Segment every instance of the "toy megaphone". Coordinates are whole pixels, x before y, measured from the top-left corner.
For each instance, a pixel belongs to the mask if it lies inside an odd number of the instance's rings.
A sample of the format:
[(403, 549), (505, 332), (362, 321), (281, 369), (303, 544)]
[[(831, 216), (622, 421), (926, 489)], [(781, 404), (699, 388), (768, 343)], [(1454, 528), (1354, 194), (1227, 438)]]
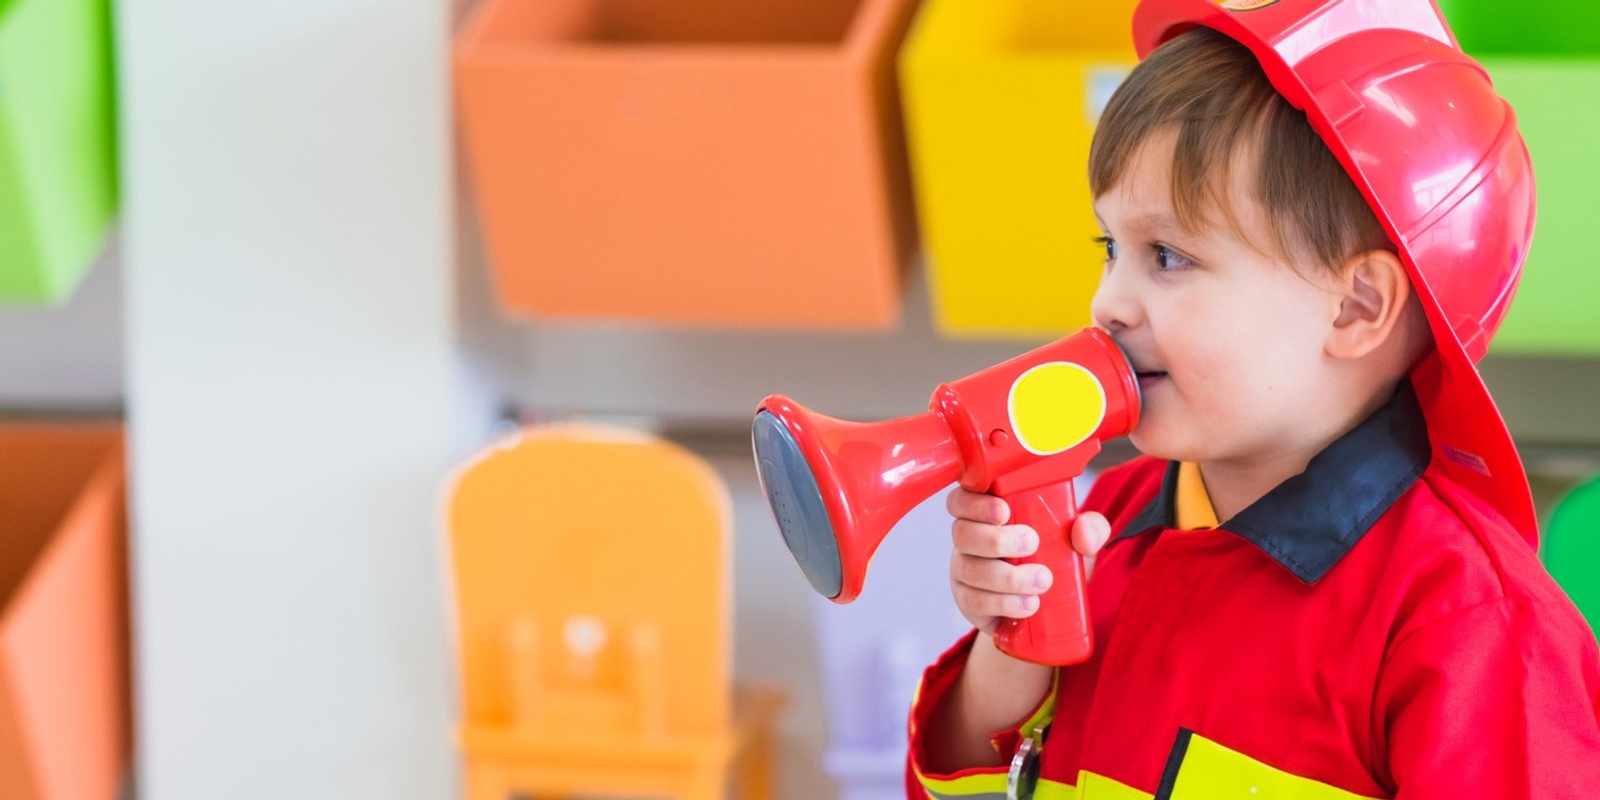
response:
[(1064, 665), (1084, 661), (1094, 646), (1084, 596), (1084, 564), (1069, 542), (1076, 506), (1072, 483), (1105, 441), (1128, 434), (1137, 423), (1141, 405), (1136, 375), (1119, 347), (1105, 332), (1091, 328), (957, 381), (938, 386), (926, 413), (883, 422), (859, 424), (819, 415), (780, 395), (768, 396), (757, 409), (752, 435), (760, 480), (786, 544), (814, 589), (841, 604), (858, 596), (872, 555), (892, 526), (914, 506), (950, 483), (1003, 497), (1009, 504), (1012, 523), (1031, 525), (1040, 535), (1040, 545), (1034, 556), (1009, 562), (1046, 564), (1055, 578), (1032, 617), (1004, 620), (994, 635), (998, 648), (1014, 657), (1043, 664)]

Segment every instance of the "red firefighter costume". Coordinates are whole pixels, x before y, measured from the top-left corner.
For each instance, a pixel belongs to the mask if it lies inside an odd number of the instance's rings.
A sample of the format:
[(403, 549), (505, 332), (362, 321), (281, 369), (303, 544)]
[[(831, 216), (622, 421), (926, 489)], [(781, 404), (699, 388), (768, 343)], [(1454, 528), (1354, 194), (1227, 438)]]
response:
[[(995, 746), (1008, 756), (1036, 729), (1044, 729), (1035, 798), (1439, 798), (1594, 798), (1600, 787), (1600, 652), (1583, 618), (1549, 578), (1520, 535), (1490, 506), (1445, 476), (1431, 450), (1416, 395), (1407, 386), (1384, 408), (1319, 454), (1305, 470), (1214, 530), (1174, 527), (1183, 512), (1178, 468), (1146, 457), (1103, 474), (1083, 506), (1106, 513), (1116, 534), (1098, 557), (1088, 593), (1098, 647), (1088, 662), (1059, 670), (1056, 692), (1020, 728), (996, 733)], [(921, 757), (926, 720), (953, 687), (972, 641), (968, 637), (927, 671), (913, 715), (909, 798), (1006, 798), (1007, 769), (971, 770), (954, 775), (924, 775)]]
[[(998, 750), (1039, 775), (1033, 798), (1589, 798), (1600, 797), (1600, 658), (1591, 630), (1536, 560), (1537, 525), (1524, 471), (1505, 427), (1474, 366), (1509, 306), (1532, 233), (1535, 200), (1531, 164), (1510, 107), (1495, 94), (1484, 70), (1462, 52), (1431, 0), (1143, 0), (1134, 14), (1134, 41), (1141, 56), (1190, 27), (1206, 25), (1249, 46), (1277, 90), (1306, 117), (1357, 184), (1396, 245), (1427, 315), (1436, 345), (1389, 404), (1313, 459), (1308, 468), (1213, 530), (1176, 527), (1180, 469), (1146, 458), (1104, 474), (1083, 507), (1107, 514), (1116, 533), (1100, 555), (1088, 590), (1097, 648), (1088, 662), (1059, 670), (1056, 688), (1032, 717), (993, 737)], [(924, 726), (961, 674), (970, 636), (928, 669), (912, 715), (907, 796), (1005, 798), (1008, 772), (1001, 767), (934, 776), (922, 768)]]

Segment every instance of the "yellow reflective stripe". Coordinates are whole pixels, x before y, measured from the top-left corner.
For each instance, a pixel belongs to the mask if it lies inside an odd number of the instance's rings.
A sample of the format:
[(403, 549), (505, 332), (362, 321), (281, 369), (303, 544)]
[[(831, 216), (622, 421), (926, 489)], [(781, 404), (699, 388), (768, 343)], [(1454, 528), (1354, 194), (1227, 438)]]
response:
[(1037, 710), (1018, 727), (1019, 732), (1024, 739), (1036, 729), (1041, 729), (1050, 724), (1053, 720), (1059, 686), (1060, 670), (1056, 669), (1053, 674), (1052, 686), (1049, 692), (1041, 702)]
[[(990, 774), (972, 775), (948, 781), (942, 781), (919, 776), (925, 790), (933, 800), (1006, 800), (1006, 774), (996, 775)], [(1079, 800), (1080, 796), (1077, 787), (1041, 778), (1036, 787), (1033, 796), (1034, 800)]]
[[(1115, 780), (1082, 770), (1079, 774), (1079, 785), (1075, 786), (1047, 779), (1040, 779), (1035, 789), (1034, 800), (1152, 800), (1153, 795), (1132, 788)], [(920, 776), (924, 787), (934, 800), (985, 798), (1005, 798), (1005, 774), (968, 776), (952, 781), (939, 781)], [(993, 783), (989, 781), (962, 783), (972, 778), (995, 779)]]
[(917, 776), (927, 794), (935, 800), (944, 800), (958, 798), (962, 800), (1005, 800), (1007, 775), (1005, 771), (973, 774), (951, 779), (936, 779), (923, 775), (918, 771)]
[(1079, 800), (1080, 796), (1078, 787), (1045, 779), (1040, 779), (1037, 785), (1033, 796), (1034, 800)]
[(1079, 773), (1079, 784), (1081, 788), (1081, 800), (1152, 800), (1153, 795), (1135, 789), (1110, 778), (1086, 771)]
[(1217, 798), (1239, 797), (1254, 800), (1373, 800), (1314, 780), (1294, 775), (1264, 764), (1195, 734), (1191, 738), (1179, 770), (1171, 797), (1175, 800), (1213, 800)]

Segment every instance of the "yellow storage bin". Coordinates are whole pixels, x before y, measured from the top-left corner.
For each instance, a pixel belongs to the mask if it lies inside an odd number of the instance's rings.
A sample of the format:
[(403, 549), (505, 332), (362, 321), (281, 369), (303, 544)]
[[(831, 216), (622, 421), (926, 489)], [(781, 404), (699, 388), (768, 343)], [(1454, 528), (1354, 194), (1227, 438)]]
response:
[(1051, 337), (1088, 325), (1090, 300), (1103, 269), (1087, 181), (1088, 148), (1099, 111), (1136, 61), (1129, 30), (1135, 0), (1075, 4), (1052, 0), (927, 0), (899, 60), (917, 203), (928, 261), (935, 319), (941, 333), (954, 337)]

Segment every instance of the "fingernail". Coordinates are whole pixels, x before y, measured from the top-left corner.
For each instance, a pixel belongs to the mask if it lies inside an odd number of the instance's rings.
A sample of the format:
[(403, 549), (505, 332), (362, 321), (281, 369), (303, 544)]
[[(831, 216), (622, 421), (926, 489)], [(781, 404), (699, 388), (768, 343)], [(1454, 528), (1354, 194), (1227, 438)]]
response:
[(1033, 575), (1032, 582), (1034, 587), (1040, 589), (1044, 589), (1048, 588), (1052, 577), (1048, 569), (1042, 567), (1035, 570)]
[(1019, 556), (1025, 556), (1031, 554), (1036, 548), (1036, 544), (1034, 540), (1034, 535), (1028, 532), (1019, 532), (1015, 538), (1014, 546), (1015, 548), (1014, 553)]
[(1022, 608), (1025, 613), (1031, 613), (1037, 610), (1040, 602), (1039, 598), (1035, 596), (1024, 596), (1022, 599)]

